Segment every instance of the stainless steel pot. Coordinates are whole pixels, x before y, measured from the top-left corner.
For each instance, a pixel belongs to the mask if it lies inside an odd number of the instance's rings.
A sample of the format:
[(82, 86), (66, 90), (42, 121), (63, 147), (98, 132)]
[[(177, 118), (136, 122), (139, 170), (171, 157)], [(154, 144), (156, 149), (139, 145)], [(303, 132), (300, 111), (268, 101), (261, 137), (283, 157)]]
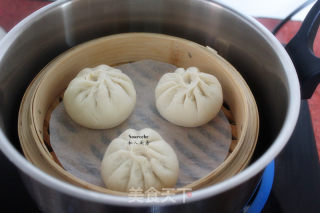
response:
[[(272, 161), (283, 148), (291, 135), (297, 120), (300, 104), (300, 92), (299, 83), (295, 68), (287, 52), (272, 34), (255, 20), (218, 3), (203, 0), (74, 0), (62, 0), (49, 5), (32, 14), (21, 22), (3, 38), (0, 45), (0, 149), (19, 170), (24, 181), (30, 193), (44, 212), (136, 212), (140, 211), (151, 212), (194, 212), (198, 210), (209, 212), (239, 212), (249, 198), (257, 184), (266, 165)], [(257, 147), (252, 161), (249, 167), (237, 175), (216, 185), (192, 192), (192, 197), (177, 195), (172, 197), (177, 203), (146, 203), (128, 202), (128, 198), (112, 196), (82, 189), (60, 181), (46, 174), (29, 163), (21, 153), (17, 133), (17, 117), (19, 105), (24, 91), (35, 75), (51, 60), (56, 56), (74, 45), (102, 36), (124, 32), (151, 32), (168, 34), (188, 39), (214, 48), (239, 70), (248, 83), (255, 96), (259, 109), (261, 121), (261, 129)]]

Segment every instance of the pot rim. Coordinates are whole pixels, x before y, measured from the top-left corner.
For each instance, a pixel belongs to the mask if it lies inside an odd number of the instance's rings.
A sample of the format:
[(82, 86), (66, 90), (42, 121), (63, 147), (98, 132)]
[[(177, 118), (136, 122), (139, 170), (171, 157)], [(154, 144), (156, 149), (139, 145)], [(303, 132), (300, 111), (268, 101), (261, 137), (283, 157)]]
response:
[[(201, 189), (192, 192), (192, 197), (187, 199), (185, 194), (178, 194), (171, 197), (177, 202), (173, 203), (160, 202), (166, 198), (160, 198), (156, 205), (174, 205), (183, 203), (196, 201), (214, 196), (237, 186), (243, 183), (256, 175), (261, 171), (277, 156), (287, 143), (294, 129), (298, 118), (300, 107), (300, 88), (298, 78), (293, 64), (289, 56), (279, 41), (261, 24), (253, 18), (236, 11), (225, 5), (211, 0), (204, 0), (208, 4), (215, 4), (236, 15), (261, 34), (277, 54), (281, 61), (287, 78), (289, 95), (288, 98), (288, 108), (283, 126), (274, 142), (262, 156), (249, 166), (238, 174), (220, 183)], [(33, 165), (20, 153), (14, 147), (0, 128), (0, 149), (11, 162), (22, 171), (33, 179), (50, 188), (70, 196), (94, 202), (132, 207), (155, 205), (155, 203), (145, 202), (128, 202), (130, 198), (105, 194), (81, 188), (57, 179), (42, 171)], [(72, 0), (61, 0), (50, 4), (36, 11), (24, 19), (13, 28), (0, 42), (0, 61), (18, 36), (34, 22), (39, 19), (52, 10), (60, 6), (63, 7), (72, 3)]]

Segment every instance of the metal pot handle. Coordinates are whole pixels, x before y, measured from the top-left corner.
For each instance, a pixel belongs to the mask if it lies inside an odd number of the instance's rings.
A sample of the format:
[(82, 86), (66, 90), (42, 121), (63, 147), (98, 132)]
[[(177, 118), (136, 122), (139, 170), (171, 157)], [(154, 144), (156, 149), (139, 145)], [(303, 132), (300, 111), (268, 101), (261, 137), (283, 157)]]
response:
[(297, 33), (291, 41), (285, 47), (293, 62), (297, 71), (298, 76), (300, 81), (301, 89), (301, 99), (309, 99), (312, 95), (320, 81), (320, 58), (316, 57), (313, 51), (313, 45), (318, 29), (320, 22), (320, 0), (318, 0), (307, 15), (303, 22), (301, 27)]

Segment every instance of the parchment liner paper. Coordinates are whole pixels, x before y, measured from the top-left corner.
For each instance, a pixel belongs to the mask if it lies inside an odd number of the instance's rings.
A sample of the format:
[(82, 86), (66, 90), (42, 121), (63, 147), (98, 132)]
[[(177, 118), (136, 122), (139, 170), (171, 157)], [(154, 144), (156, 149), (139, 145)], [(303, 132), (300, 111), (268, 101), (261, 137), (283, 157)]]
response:
[(100, 165), (105, 151), (109, 143), (123, 132), (130, 128), (139, 130), (145, 128), (151, 128), (158, 132), (163, 138), (167, 142), (171, 145), (178, 157), (180, 169), (178, 181), (176, 187), (182, 187), (193, 182), (206, 175), (217, 167), (226, 159), (232, 139), (231, 127), (227, 119), (222, 110), (219, 113), (217, 117), (207, 124), (196, 128), (186, 128), (174, 125), (161, 117), (156, 108), (154, 91), (158, 81), (164, 73), (173, 71), (177, 68), (172, 65), (151, 60), (145, 60), (117, 66), (132, 79), (137, 93), (137, 99), (134, 111), (127, 120), (120, 125), (114, 128), (105, 130), (94, 130), (83, 127), (73, 122), (64, 109), (63, 102), (60, 102), (58, 106), (52, 112), (49, 126), (50, 134), (50, 143), (59, 161), (66, 170), (75, 176), (90, 183), (100, 186), (105, 186), (100, 176)]

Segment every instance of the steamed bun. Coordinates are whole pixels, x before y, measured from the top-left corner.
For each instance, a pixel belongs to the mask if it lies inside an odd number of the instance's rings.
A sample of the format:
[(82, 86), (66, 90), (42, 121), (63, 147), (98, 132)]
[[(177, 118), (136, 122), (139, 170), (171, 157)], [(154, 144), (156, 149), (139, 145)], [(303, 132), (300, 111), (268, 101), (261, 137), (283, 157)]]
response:
[(130, 78), (120, 70), (106, 65), (100, 65), (94, 68), (86, 68), (79, 72), (77, 76), (70, 82), (64, 94), (63, 102), (68, 115), (77, 123), (85, 127), (95, 129), (105, 129), (114, 127), (126, 120), (133, 110), (136, 102), (136, 91)]
[(162, 76), (157, 85), (155, 90), (156, 106), (160, 114), (169, 121), (177, 125), (187, 127), (196, 127), (205, 124), (214, 118), (220, 110), (223, 100), (222, 88), (216, 77), (210, 74), (201, 72), (195, 67), (191, 67), (186, 70), (183, 68), (178, 68), (174, 73), (167, 73)]
[(139, 131), (129, 129), (124, 132), (117, 138), (112, 141), (108, 147), (103, 158), (101, 166), (101, 176), (107, 188), (118, 191), (129, 192), (133, 187), (134, 189), (141, 188), (144, 192), (152, 187), (158, 190), (167, 187), (174, 187), (178, 178), (179, 166), (176, 154), (169, 144), (163, 140), (161, 136), (154, 130), (147, 128)]

